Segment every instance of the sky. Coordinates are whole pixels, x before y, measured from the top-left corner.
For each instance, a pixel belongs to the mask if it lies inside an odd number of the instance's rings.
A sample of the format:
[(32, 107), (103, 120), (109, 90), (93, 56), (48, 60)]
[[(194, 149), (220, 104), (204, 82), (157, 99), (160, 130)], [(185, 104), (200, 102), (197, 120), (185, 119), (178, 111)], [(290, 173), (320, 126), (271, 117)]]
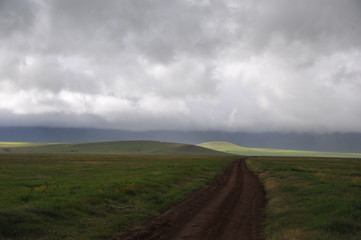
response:
[(0, 127), (15, 126), (76, 127), (134, 130), (198, 130), (265, 132), (361, 132), (361, 0), (171, 0), (0, 0)]

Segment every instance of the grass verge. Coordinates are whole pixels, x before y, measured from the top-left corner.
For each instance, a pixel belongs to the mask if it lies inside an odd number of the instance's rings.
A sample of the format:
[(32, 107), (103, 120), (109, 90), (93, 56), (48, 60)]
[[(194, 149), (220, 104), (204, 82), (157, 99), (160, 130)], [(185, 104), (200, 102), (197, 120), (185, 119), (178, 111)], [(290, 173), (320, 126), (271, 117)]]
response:
[(165, 156), (93, 154), (0, 154), (0, 239), (47, 239), (51, 240), (62, 239), (104, 239), (117, 232), (123, 232), (136, 227), (147, 217), (167, 208), (182, 198), (188, 193), (204, 184), (222, 171), (224, 167), (237, 157), (231, 156)]
[(361, 240), (361, 159), (315, 158), (285, 157), (253, 157), (247, 161), (248, 167), (258, 175), (264, 184), (267, 195), (265, 234), (265, 240)]

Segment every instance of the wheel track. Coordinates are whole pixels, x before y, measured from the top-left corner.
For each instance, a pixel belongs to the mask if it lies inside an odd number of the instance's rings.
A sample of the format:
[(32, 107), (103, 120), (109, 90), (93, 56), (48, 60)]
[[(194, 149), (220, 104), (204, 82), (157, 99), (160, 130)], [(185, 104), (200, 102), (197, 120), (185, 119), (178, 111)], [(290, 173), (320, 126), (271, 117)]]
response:
[(262, 240), (262, 224), (264, 217), (263, 211), (265, 200), (263, 187), (256, 176), (248, 170), (245, 164), (245, 159), (238, 160), (225, 170), (224, 174), (220, 176), (211, 184), (205, 188), (196, 192), (186, 199), (181, 203), (159, 217), (151, 220), (146, 224), (144, 228), (136, 232), (129, 233), (117, 239), (120, 240), (204, 240)]

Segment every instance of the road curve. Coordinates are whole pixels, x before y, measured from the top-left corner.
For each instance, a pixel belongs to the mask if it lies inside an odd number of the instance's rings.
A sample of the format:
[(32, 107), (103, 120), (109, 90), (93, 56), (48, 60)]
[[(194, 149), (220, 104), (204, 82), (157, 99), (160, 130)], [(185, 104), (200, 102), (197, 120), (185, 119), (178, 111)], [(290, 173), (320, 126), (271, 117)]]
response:
[(207, 187), (196, 192), (179, 204), (164, 214), (149, 221), (144, 228), (134, 232), (128, 233), (116, 239), (119, 240), (214, 240), (262, 240), (262, 224), (264, 217), (264, 210), (265, 200), (263, 187), (256, 176), (248, 170), (245, 164), (245, 159), (240, 159), (227, 168), (223, 174)]

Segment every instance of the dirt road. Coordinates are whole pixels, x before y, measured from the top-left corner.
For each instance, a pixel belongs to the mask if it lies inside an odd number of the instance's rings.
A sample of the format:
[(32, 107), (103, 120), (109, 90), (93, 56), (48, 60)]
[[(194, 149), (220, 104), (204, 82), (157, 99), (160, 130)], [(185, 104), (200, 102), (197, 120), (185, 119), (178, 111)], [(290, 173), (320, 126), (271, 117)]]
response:
[(213, 182), (206, 187), (200, 190), (195, 192), (185, 200), (162, 215), (149, 220), (147, 224), (141, 229), (122, 236), (117, 240), (235, 240), (261, 240), (262, 223), (264, 216), (263, 210), (265, 202), (264, 193), (262, 186), (258, 180), (245, 166), (245, 159), (240, 159), (226, 169), (224, 173)]

